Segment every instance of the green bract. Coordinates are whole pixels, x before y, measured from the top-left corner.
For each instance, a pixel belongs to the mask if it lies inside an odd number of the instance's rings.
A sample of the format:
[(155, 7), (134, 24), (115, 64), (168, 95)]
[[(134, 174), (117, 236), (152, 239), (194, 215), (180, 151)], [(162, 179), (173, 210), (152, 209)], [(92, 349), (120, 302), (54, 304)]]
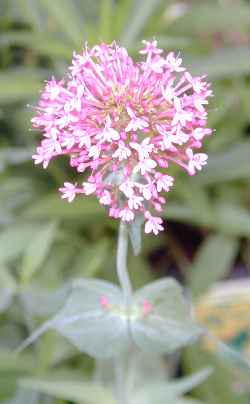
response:
[(53, 328), (70, 341), (78, 349), (96, 358), (108, 358), (127, 350), (131, 345), (135, 345), (140, 349), (147, 352), (170, 353), (194, 341), (201, 336), (202, 330), (192, 319), (189, 305), (183, 295), (182, 290), (178, 283), (172, 279), (167, 278), (153, 282), (135, 293), (128, 305), (125, 302), (121, 289), (114, 285), (105, 281), (80, 279), (74, 282), (71, 292), (67, 299), (65, 304), (59, 312), (32, 335), (24, 343), (23, 347), (34, 341), (38, 336), (49, 328)]

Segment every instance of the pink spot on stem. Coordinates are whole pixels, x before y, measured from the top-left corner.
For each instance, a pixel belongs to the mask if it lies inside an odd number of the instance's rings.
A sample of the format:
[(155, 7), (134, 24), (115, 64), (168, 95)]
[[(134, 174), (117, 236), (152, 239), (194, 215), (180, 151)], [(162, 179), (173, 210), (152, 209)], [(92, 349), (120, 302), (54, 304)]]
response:
[(108, 299), (107, 296), (101, 296), (100, 300), (100, 304), (103, 309), (106, 310), (110, 308), (110, 304)]
[(151, 311), (152, 310), (152, 306), (150, 302), (146, 299), (143, 302), (143, 313), (144, 315), (148, 315)]

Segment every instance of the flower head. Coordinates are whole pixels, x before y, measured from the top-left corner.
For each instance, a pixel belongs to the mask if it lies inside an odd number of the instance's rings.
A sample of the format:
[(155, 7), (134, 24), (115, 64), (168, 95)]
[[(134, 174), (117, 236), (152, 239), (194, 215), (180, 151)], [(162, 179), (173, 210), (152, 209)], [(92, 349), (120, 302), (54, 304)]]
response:
[(125, 48), (119, 47), (115, 42), (110, 45), (102, 44), (89, 49), (87, 44), (81, 54), (74, 54), (67, 78), (63, 81), (58, 81), (54, 78), (47, 82), (41, 96), (37, 114), (32, 120), (33, 126), (43, 131), (43, 138), (34, 155), (35, 164), (42, 164), (45, 169), (53, 158), (68, 154), (71, 167), (80, 175), (84, 175), (84, 179), (74, 184), (67, 182), (59, 189), (63, 198), (73, 201), (77, 194), (91, 195), (95, 194), (101, 204), (108, 207), (109, 216), (131, 223), (139, 215), (145, 215), (145, 233), (163, 231), (162, 219), (153, 215), (153, 211), (161, 211), (165, 201), (160, 192), (168, 192), (173, 185), (174, 179), (165, 172), (171, 163), (177, 164), (191, 175), (202, 169), (208, 159), (206, 153), (195, 153), (194, 149), (201, 147), (204, 138), (212, 133), (211, 129), (206, 128), (207, 113), (205, 108), (212, 93), (204, 77), (193, 77), (182, 65), (182, 59), (171, 52), (164, 57), (162, 50), (157, 47), (157, 41), (143, 41), (144, 47), (140, 52), (143, 56), (144, 60), (137, 64), (129, 57)]

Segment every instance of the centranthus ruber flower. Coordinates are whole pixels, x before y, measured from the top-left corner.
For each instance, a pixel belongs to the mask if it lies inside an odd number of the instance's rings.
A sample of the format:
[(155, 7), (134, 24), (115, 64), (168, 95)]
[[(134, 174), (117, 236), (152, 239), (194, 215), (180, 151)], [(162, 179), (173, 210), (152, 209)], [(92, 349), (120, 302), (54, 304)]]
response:
[(47, 82), (39, 103), (37, 116), (32, 119), (33, 126), (43, 131), (43, 138), (33, 158), (36, 164), (42, 163), (45, 169), (53, 158), (67, 154), (70, 159), (70, 165), (82, 179), (72, 185), (67, 180), (60, 189), (61, 195), (71, 203), (77, 194), (90, 195), (95, 194), (101, 204), (107, 207), (110, 216), (126, 222), (133, 222), (138, 215), (145, 217), (145, 232), (157, 234), (163, 229), (162, 220), (152, 212), (160, 212), (166, 201), (160, 193), (169, 191), (175, 181), (166, 171), (170, 164), (177, 164), (192, 176), (207, 163), (207, 154), (194, 151), (202, 147), (203, 138), (213, 133), (207, 126), (207, 112), (205, 108), (212, 93), (204, 76), (194, 78), (182, 65), (182, 59), (172, 52), (164, 56), (156, 41), (151, 42), (143, 41), (145, 46), (140, 52), (145, 59), (136, 64), (129, 56), (125, 48), (120, 47), (115, 43), (108, 45), (104, 43), (90, 48), (86, 45), (82, 53), (73, 55), (73, 60), (65, 80), (58, 81), (54, 78)]

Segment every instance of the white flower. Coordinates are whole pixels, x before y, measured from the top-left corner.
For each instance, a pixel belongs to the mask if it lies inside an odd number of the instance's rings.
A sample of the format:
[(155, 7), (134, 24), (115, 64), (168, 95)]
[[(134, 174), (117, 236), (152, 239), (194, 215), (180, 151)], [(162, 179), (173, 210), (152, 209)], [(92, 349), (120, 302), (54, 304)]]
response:
[(150, 158), (150, 153), (153, 151), (154, 147), (155, 146), (151, 143), (148, 142), (150, 142), (150, 138), (148, 137), (141, 142), (141, 144), (133, 142), (130, 143), (130, 146), (138, 152), (140, 161), (141, 160)]
[(150, 187), (151, 189), (151, 185), (145, 185), (141, 187), (141, 191), (143, 196), (145, 200), (150, 200), (152, 196), (152, 193)]
[(95, 192), (96, 190), (96, 183), (93, 183), (85, 182), (81, 185), (83, 185), (83, 190), (85, 195), (89, 195)]
[(172, 187), (174, 182), (174, 178), (168, 175), (160, 175), (156, 182), (157, 191), (160, 192), (163, 190), (168, 192), (170, 188), (171, 187)]
[(101, 204), (106, 205), (110, 205), (112, 201), (110, 192), (106, 190), (105, 189), (100, 199), (99, 200)]
[(203, 153), (199, 153), (193, 154), (193, 152), (191, 148), (188, 148), (186, 151), (186, 155), (187, 155), (189, 159), (188, 166), (188, 170), (190, 175), (194, 175), (196, 169), (200, 171), (201, 170), (203, 166), (207, 164), (207, 160), (208, 158), (207, 154)]
[(116, 130), (111, 127), (111, 119), (109, 115), (108, 116), (106, 119), (106, 123), (104, 128), (100, 133), (95, 136), (96, 139), (101, 141), (102, 142), (111, 142), (114, 140), (118, 140), (120, 139), (120, 135), (119, 134)]
[(62, 144), (67, 150), (71, 149), (74, 146), (75, 142), (75, 136), (71, 133), (67, 133), (67, 138), (65, 135), (64, 142)]
[(167, 102), (172, 103), (173, 99), (175, 95), (175, 92), (172, 86), (173, 84), (174, 79), (173, 79), (169, 81), (169, 82), (165, 88), (162, 85), (161, 90), (162, 94), (164, 98)]
[(134, 220), (134, 214), (130, 209), (126, 208), (120, 211), (119, 216), (122, 220), (122, 221), (129, 222), (133, 220)]
[(112, 157), (114, 158), (118, 158), (120, 162), (121, 161), (127, 159), (131, 154), (131, 150), (127, 147), (123, 141), (119, 141), (119, 146), (113, 154)]
[(119, 186), (119, 188), (124, 194), (127, 198), (131, 198), (134, 194), (134, 189), (133, 189), (135, 184), (133, 184), (135, 183), (129, 180), (128, 180), (124, 182)]
[(181, 101), (178, 97), (174, 97), (174, 104), (176, 112), (172, 121), (172, 124), (173, 126), (178, 124), (179, 122), (184, 127), (187, 121), (192, 121), (193, 115), (191, 112), (186, 111), (182, 108)]
[(77, 136), (79, 148), (80, 147), (86, 146), (86, 147), (88, 150), (91, 146), (91, 141), (90, 137), (86, 132), (82, 131), (77, 131)]
[(88, 155), (90, 158), (93, 157), (93, 159), (98, 159), (100, 155), (101, 151), (101, 146), (97, 144), (98, 145), (94, 145), (90, 147)]
[(194, 139), (200, 141), (198, 140), (202, 140), (204, 136), (209, 135), (212, 133), (211, 129), (207, 128), (196, 128), (192, 133), (192, 135)]
[(69, 201), (67, 202), (72, 202), (74, 199), (76, 195), (77, 191), (76, 186), (73, 184), (68, 182), (64, 182), (64, 187), (60, 188), (59, 189), (60, 192), (62, 192), (62, 199), (66, 199)]
[(137, 210), (138, 208), (142, 206), (143, 198), (144, 197), (133, 195), (129, 198), (128, 203), (128, 205), (131, 210), (133, 209)]
[(151, 172), (157, 165), (157, 164), (154, 160), (150, 159), (144, 159), (146, 160), (139, 161), (137, 165), (135, 166), (134, 171), (135, 173), (140, 171), (142, 175), (145, 175), (146, 172)]
[(148, 219), (145, 223), (145, 233), (149, 234), (147, 233), (153, 232), (156, 236), (160, 231), (164, 230), (164, 227), (162, 226), (163, 220), (159, 217), (155, 217), (151, 216), (150, 212), (147, 211), (145, 214), (145, 218)]
[(167, 57), (166, 60), (167, 65), (171, 70), (171, 72), (181, 72), (185, 70), (185, 68), (181, 67), (182, 61), (182, 59), (175, 56), (173, 52), (170, 52)]
[(136, 116), (132, 110), (131, 108), (127, 107), (127, 112), (131, 119), (129, 123), (125, 129), (126, 132), (134, 131), (143, 129), (149, 126), (148, 122), (144, 119), (136, 117)]

